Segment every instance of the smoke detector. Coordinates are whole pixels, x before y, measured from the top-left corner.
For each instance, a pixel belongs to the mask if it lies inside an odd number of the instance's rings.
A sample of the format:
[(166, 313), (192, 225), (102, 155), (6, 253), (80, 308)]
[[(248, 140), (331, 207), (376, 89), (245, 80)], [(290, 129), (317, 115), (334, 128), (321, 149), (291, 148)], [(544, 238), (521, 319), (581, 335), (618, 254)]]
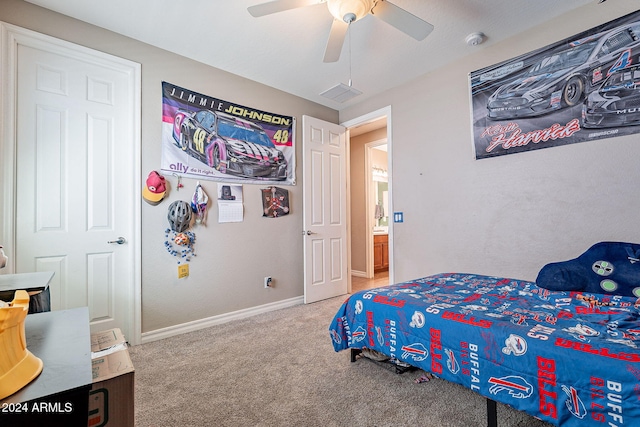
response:
[(465, 42), (470, 46), (476, 46), (484, 42), (485, 38), (485, 35), (481, 32), (475, 32), (470, 34), (465, 38)]

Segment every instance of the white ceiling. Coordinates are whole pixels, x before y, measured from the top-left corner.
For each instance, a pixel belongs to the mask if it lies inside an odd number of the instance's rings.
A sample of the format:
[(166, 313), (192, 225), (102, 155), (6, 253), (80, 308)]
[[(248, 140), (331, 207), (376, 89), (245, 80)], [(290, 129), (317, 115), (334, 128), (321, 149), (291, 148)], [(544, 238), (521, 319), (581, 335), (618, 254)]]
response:
[[(257, 18), (249, 15), (246, 7), (264, 2), (260, 0), (28, 0), (32, 3), (190, 58), (338, 110), (411, 80), (443, 65), (581, 6), (596, 0), (390, 0), (396, 5), (433, 24), (436, 28), (424, 41), (417, 41), (384, 22), (370, 15), (352, 24), (350, 31), (351, 43), (351, 61), (349, 61), (348, 37), (339, 62), (323, 63), (324, 50), (332, 19), (324, 3)], [(328, 100), (319, 94), (340, 83), (348, 84), (350, 73), (353, 87), (364, 93), (343, 104)], [(465, 36), (478, 31), (485, 33), (488, 39), (480, 46), (466, 46)]]

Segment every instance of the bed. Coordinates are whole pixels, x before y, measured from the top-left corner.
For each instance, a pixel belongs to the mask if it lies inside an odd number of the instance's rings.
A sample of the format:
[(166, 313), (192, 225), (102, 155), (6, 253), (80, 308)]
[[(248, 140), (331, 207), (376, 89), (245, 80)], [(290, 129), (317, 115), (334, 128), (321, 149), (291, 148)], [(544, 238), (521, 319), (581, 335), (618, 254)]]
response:
[(542, 288), (532, 282), (473, 274), (445, 273), (353, 294), (343, 303), (330, 324), (329, 331), (335, 351), (367, 349), (387, 355), (392, 363), (407, 364), (431, 373), (439, 378), (462, 385), (488, 398), (488, 424), (495, 425), (495, 402), (501, 402), (558, 426), (611, 426), (640, 425), (640, 352), (637, 347), (640, 336), (640, 299), (633, 296), (591, 293), (582, 291), (559, 291)]

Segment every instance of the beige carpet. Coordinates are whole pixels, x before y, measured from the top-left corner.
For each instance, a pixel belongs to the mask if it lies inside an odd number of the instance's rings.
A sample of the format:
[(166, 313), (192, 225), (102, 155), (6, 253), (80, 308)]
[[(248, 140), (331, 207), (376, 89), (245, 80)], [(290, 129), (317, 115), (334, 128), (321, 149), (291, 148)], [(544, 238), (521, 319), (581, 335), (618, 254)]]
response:
[[(349, 351), (334, 352), (328, 330), (330, 321), (344, 299), (340, 297), (313, 304), (297, 306), (134, 347), (129, 350), (135, 367), (135, 414), (137, 427), (246, 426), (404, 426), (465, 427), (486, 425), (486, 402), (484, 398), (460, 386), (437, 379), (422, 383), (414, 382), (425, 372), (415, 371), (399, 375), (382, 365), (364, 359), (350, 364)], [(498, 403), (499, 427), (545, 427), (550, 425)]]

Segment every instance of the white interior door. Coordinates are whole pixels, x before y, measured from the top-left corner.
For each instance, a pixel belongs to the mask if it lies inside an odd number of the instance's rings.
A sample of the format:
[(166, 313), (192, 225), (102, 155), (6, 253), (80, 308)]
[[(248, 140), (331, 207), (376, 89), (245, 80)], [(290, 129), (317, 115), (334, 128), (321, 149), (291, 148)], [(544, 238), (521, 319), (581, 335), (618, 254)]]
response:
[(348, 289), (347, 228), (346, 132), (345, 127), (303, 115), (303, 124), (304, 224), (303, 236), (304, 242), (304, 303), (309, 303), (340, 295), (346, 294)]
[(50, 284), (52, 310), (89, 306), (92, 332), (119, 327), (128, 339), (135, 342), (138, 334), (136, 298), (139, 227), (136, 222), (139, 217), (139, 137), (137, 114), (139, 85), (134, 77), (136, 66), (82, 52), (56, 44), (48, 46), (41, 40), (34, 43), (16, 43), (14, 48), (17, 74), (15, 89), (15, 240), (14, 244), (15, 272), (51, 271), (56, 272)]

